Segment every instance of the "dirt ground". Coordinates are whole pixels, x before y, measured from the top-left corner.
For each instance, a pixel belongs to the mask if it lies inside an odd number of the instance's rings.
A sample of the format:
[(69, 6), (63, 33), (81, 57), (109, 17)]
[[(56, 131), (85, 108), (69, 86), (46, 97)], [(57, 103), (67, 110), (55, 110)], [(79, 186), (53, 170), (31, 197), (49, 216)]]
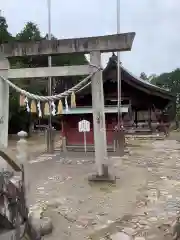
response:
[(128, 238), (118, 237), (112, 234), (123, 231), (127, 234), (137, 240), (151, 239), (155, 240), (172, 239), (171, 232), (171, 227), (172, 223), (175, 219), (180, 207), (180, 142), (180, 133), (172, 133), (169, 139), (161, 140), (129, 140), (129, 153), (122, 158), (109, 156), (110, 171), (117, 177), (116, 184), (89, 184), (87, 179), (89, 174), (95, 172), (94, 157), (92, 154), (85, 155), (78, 153), (69, 154), (65, 156), (57, 150), (54, 155), (43, 154), (36, 158), (30, 160), (29, 165), (31, 187), (30, 190), (29, 199), (32, 206), (37, 211), (42, 208), (45, 214), (52, 218), (54, 225), (54, 229), (53, 233), (45, 238), (47, 240), (67, 239), (71, 240), (92, 239), (117, 239), (124, 240)]

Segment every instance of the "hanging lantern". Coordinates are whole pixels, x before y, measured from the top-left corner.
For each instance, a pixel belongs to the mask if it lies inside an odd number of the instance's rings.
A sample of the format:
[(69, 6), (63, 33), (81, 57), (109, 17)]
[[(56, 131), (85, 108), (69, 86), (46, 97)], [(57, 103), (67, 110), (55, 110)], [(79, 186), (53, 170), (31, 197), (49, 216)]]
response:
[(71, 108), (76, 108), (76, 97), (74, 92), (72, 92), (71, 97)]
[(25, 96), (24, 95), (20, 95), (20, 100), (19, 98), (20, 103), (19, 101), (20, 106), (25, 106), (26, 104), (25, 100)]
[(44, 108), (44, 115), (49, 115), (50, 113), (50, 107), (49, 102), (46, 102)]
[(37, 111), (36, 104), (35, 100), (33, 100), (31, 101), (31, 105), (30, 109), (31, 113), (36, 113)]
[(57, 110), (57, 114), (62, 114), (63, 112), (63, 105), (61, 100), (59, 100)]

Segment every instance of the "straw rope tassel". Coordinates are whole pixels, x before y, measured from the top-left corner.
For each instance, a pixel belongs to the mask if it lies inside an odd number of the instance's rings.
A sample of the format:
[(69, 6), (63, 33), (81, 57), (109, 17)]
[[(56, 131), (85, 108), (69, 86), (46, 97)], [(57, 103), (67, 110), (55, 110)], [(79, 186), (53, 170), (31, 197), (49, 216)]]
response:
[(57, 114), (62, 114), (63, 112), (63, 105), (61, 100), (60, 99), (58, 103)]
[(39, 100), (37, 104), (38, 116), (41, 118), (42, 117), (41, 104)]
[(50, 113), (50, 112), (49, 109), (50, 111), (49, 106), (49, 102), (46, 102), (44, 108), (44, 115), (49, 115)]
[(36, 113), (37, 111), (36, 103), (35, 100), (33, 100), (31, 101), (31, 105), (30, 109), (31, 113)]
[(76, 97), (74, 92), (72, 92), (71, 97), (71, 108), (76, 108)]
[(26, 104), (25, 100), (25, 96), (24, 95), (20, 95), (20, 97), (19, 102), (20, 106), (25, 106)]

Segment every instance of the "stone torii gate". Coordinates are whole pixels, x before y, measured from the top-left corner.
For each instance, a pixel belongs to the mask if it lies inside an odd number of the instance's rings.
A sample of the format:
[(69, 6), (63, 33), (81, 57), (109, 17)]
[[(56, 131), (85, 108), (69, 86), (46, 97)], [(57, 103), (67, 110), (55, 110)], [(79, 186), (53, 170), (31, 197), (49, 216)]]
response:
[[(90, 54), (90, 61), (93, 66), (101, 66), (101, 53), (106, 52), (129, 51), (131, 50), (135, 35), (134, 31), (129, 33), (119, 34), (95, 37), (54, 40), (45, 40), (34, 42), (32, 41), (24, 43), (19, 42), (0, 45), (0, 75), (8, 79), (40, 78), (41, 77), (69, 76), (80, 75), (88, 75), (94, 71), (98, 68), (87, 65), (77, 66), (54, 67), (10, 69), (9, 66), (8, 58), (15, 57), (29, 56), (65, 54), (76, 53)], [(108, 166), (107, 159), (107, 151), (106, 132), (104, 108), (104, 98), (102, 76), (102, 71), (98, 71), (93, 76), (91, 80), (92, 82), (92, 96), (93, 118), (94, 132), (95, 154), (95, 161), (97, 165), (97, 176), (105, 176), (105, 170), (104, 166)], [(8, 126), (9, 104), (9, 87), (7, 83), (0, 78), (0, 144), (4, 145), (6, 148), (8, 144)]]

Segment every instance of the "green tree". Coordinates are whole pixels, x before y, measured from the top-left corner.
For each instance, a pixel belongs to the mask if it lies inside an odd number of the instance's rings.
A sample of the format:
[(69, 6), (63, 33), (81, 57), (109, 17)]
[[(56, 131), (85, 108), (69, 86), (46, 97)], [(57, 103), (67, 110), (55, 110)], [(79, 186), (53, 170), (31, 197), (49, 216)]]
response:
[(156, 76), (150, 81), (154, 84), (165, 89), (169, 90), (175, 97), (176, 95), (176, 118), (177, 126), (179, 125), (178, 123), (180, 120), (180, 68), (178, 68), (170, 72), (161, 74), (158, 76)]
[(180, 93), (180, 68), (178, 68), (172, 71), (172, 72), (160, 74), (160, 75), (153, 78), (151, 82), (156, 85), (160, 87), (162, 87), (172, 92), (172, 93), (176, 95)]
[[(32, 41), (37, 41), (47, 39), (47, 34), (43, 37), (37, 25), (32, 22), (27, 22), (22, 30), (14, 37), (8, 32), (8, 25), (4, 17), (0, 17), (0, 44), (12, 41), (19, 41), (23, 42)], [(15, 129), (15, 132), (17, 132), (17, 128), (23, 125), (28, 125), (32, 120), (27, 113), (24, 108), (19, 108), (19, 94), (15, 92), (11, 87), (10, 90), (10, 101), (9, 128), (10, 130)], [(48, 67), (48, 56), (37, 56), (29, 57), (24, 57), (17, 57), (9, 59), (11, 68), (20, 68), (29, 67), (27, 68), (36, 67)], [(39, 82), (39, 79), (18, 79), (20, 80), (15, 80), (15, 84), (28, 91), (34, 93), (41, 95), (47, 95), (47, 79), (41, 79)], [(84, 54), (66, 54), (62, 55), (52, 56), (52, 66), (76, 65), (80, 65), (87, 64), (87, 61)], [(73, 78), (69, 77), (68, 81), (63, 81), (72, 83), (65, 87), (69, 88), (71, 85), (75, 84), (82, 78), (76, 77)], [(57, 78), (53, 79), (54, 85), (57, 86), (59, 81), (64, 80), (58, 76)], [(53, 35), (51, 39), (56, 39)], [(64, 92), (64, 88), (59, 90)], [(57, 93), (59, 89), (56, 88)]]
[(23, 42), (32, 41), (37, 41), (42, 39), (40, 31), (37, 25), (31, 22), (27, 22), (25, 26), (21, 32), (16, 35), (16, 40)]
[(0, 44), (4, 43), (9, 42), (12, 40), (13, 40), (13, 39), (12, 35), (8, 32), (8, 25), (5, 18), (2, 16), (0, 16)]
[(148, 78), (149, 82), (151, 82), (152, 83), (157, 76), (156, 74), (151, 74)]
[(148, 77), (143, 71), (140, 75), (140, 78), (146, 81), (148, 81)]
[[(16, 35), (15, 40), (18, 41), (22, 42), (35, 41), (39, 41), (43, 38), (37, 25), (31, 22), (27, 22), (24, 28)], [(14, 58), (15, 67), (18, 60), (19, 61), (20, 61), (22, 65), (22, 67), (43, 67), (47, 66), (47, 57), (41, 56), (28, 56), (26, 57)]]

